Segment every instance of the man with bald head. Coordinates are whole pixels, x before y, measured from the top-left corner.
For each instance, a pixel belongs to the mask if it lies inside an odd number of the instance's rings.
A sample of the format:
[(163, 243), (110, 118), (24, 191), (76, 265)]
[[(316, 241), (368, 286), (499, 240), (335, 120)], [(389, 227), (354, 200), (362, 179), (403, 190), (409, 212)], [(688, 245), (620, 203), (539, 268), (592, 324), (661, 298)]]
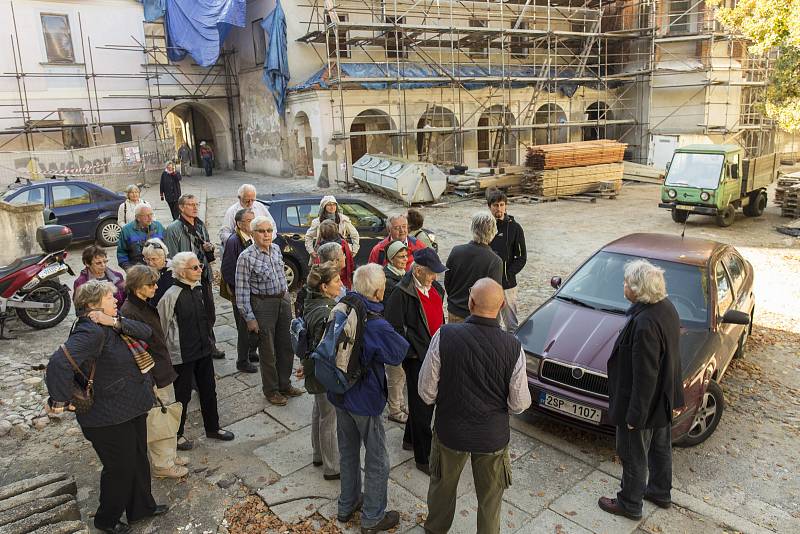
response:
[(525, 356), (520, 343), (514, 336), (502, 330), (497, 318), (504, 301), (502, 285), (490, 278), (480, 278), (471, 288), (468, 301), (469, 315), (463, 323), (444, 324), (432, 339), (419, 375), (418, 390), (422, 401), (436, 406), (433, 438), (429, 463), (431, 473), (428, 494), (429, 514), (425, 523), (425, 531), (435, 534), (447, 533), (452, 524), (460, 475), (467, 460), (471, 461), (478, 503), (477, 533), (499, 532), (501, 503), (504, 490), (512, 484), (508, 446), (510, 438), (509, 414), (522, 412), (532, 404), (525, 369)]

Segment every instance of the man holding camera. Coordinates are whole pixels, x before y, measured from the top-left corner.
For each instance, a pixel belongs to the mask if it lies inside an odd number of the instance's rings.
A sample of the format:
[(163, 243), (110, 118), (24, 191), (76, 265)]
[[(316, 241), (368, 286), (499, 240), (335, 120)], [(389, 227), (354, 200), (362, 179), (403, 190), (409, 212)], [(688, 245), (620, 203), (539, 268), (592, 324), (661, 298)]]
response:
[(214, 345), (211, 356), (216, 359), (225, 359), (225, 353), (217, 348), (213, 328), (216, 319), (213, 290), (213, 278), (210, 263), (215, 260), (214, 246), (210, 241), (209, 233), (203, 221), (198, 217), (199, 211), (199, 201), (194, 195), (184, 194), (178, 200), (179, 217), (167, 226), (164, 232), (164, 241), (167, 246), (171, 258), (179, 252), (193, 252), (197, 257), (202, 267), (201, 285), (209, 324), (212, 329), (211, 338)]

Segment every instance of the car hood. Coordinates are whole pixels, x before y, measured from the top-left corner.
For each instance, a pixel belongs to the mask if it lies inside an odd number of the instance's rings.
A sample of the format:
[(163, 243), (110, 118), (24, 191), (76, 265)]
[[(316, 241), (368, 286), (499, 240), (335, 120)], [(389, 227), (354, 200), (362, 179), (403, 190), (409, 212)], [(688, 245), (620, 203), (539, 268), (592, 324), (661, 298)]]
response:
[[(627, 316), (606, 312), (584, 307), (552, 298), (532, 314), (517, 330), (516, 334), (525, 351), (540, 356), (579, 366), (606, 374), (608, 360), (618, 335), (627, 322)], [(709, 344), (713, 336), (708, 330), (686, 329), (682, 328), (680, 345), (682, 366), (685, 376), (698, 366), (698, 358), (708, 351), (714, 349)]]

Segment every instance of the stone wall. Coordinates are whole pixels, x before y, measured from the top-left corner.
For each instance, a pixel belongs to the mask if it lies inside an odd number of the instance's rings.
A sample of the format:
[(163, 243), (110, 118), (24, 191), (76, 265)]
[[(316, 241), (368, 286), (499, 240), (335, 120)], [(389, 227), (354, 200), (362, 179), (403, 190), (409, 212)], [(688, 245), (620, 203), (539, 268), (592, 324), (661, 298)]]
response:
[(8, 203), (0, 201), (0, 243), (4, 243), (0, 250), (0, 265), (7, 265), (13, 262), (16, 258), (37, 253), (40, 249), (36, 241), (36, 229), (44, 224), (43, 217), (43, 204), (12, 205)]

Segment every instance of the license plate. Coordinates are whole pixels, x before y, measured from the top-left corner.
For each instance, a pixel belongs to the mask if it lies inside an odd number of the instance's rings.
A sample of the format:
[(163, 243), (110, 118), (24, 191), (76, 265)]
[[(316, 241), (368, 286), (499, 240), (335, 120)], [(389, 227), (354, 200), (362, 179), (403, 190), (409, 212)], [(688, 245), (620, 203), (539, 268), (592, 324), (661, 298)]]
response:
[(594, 423), (599, 423), (601, 418), (601, 410), (573, 402), (569, 400), (554, 396), (545, 392), (541, 392), (539, 399), (539, 405), (545, 408), (562, 412), (579, 419), (590, 421)]
[(693, 211), (695, 210), (695, 206), (691, 205), (684, 205), (676, 204), (675, 207), (676, 209), (686, 211)]

